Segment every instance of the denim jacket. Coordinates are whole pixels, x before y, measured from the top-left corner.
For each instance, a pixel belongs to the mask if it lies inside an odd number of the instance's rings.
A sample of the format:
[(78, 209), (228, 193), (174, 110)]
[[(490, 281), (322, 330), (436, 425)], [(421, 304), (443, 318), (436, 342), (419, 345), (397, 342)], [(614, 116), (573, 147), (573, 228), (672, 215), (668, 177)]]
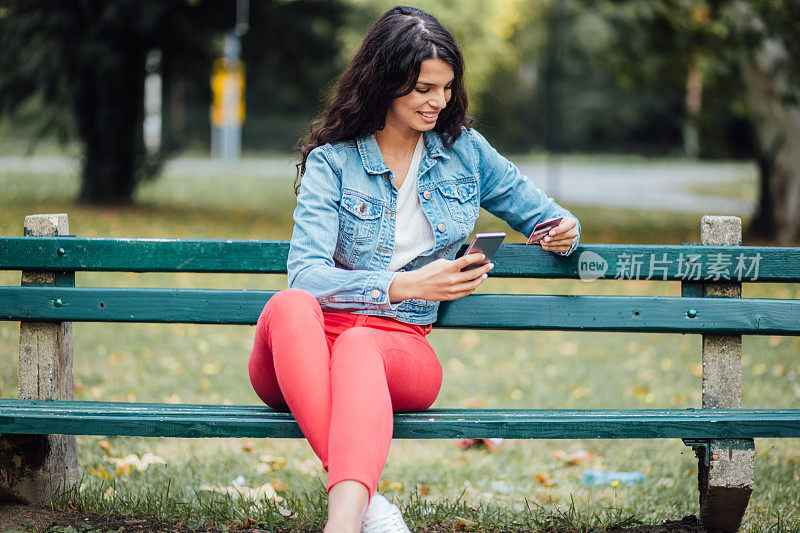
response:
[[(353, 141), (322, 145), (312, 150), (308, 157), (298, 196), (287, 266), (289, 287), (303, 289), (316, 297), (324, 311), (347, 312), (388, 317), (408, 323), (424, 325), (435, 322), (439, 303), (415, 298), (391, 304), (388, 291), (396, 272), (386, 271), (393, 253), (398, 188), (393, 183), (393, 175), (386, 165), (374, 136), (370, 135)], [(472, 231), (481, 206), (527, 237), (537, 223), (555, 217), (572, 215), (549, 198), (510, 162), (502, 156), (474, 129), (465, 129), (452, 147), (446, 148), (436, 132), (424, 132), (425, 151), (419, 168), (418, 193), (422, 207), (432, 227), (435, 245), (398, 271), (414, 270), (440, 258), (452, 259)]]

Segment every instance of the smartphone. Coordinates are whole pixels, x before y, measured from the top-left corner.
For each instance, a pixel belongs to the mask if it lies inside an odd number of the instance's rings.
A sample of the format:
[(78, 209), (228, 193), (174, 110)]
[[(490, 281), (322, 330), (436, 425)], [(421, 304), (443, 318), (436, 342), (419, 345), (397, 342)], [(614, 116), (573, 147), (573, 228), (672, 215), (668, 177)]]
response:
[(473, 253), (481, 253), (485, 256), (485, 260), (480, 263), (468, 265), (462, 271), (472, 270), (491, 262), (494, 256), (498, 250), (500, 245), (506, 236), (506, 232), (498, 232), (494, 233), (477, 233), (463, 255), (467, 255)]
[(558, 217), (541, 223), (536, 225), (534, 229), (526, 243), (527, 244), (533, 244), (537, 243), (548, 234), (551, 229), (558, 226), (564, 218), (562, 217)]

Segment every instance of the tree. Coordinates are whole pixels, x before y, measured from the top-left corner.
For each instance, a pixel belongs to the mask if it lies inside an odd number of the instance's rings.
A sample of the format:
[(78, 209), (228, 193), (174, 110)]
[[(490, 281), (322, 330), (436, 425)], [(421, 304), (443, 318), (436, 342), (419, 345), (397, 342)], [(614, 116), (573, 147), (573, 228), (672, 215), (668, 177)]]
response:
[[(587, 9), (594, 10), (613, 24), (628, 24), (614, 44), (622, 61), (611, 68), (638, 84), (652, 76), (652, 65), (671, 64), (670, 75), (686, 79), (688, 92), (702, 80), (724, 79), (731, 87), (717, 83), (725, 92), (703, 91), (707, 100), (726, 99), (730, 114), (739, 103), (744, 108), (751, 124), (761, 176), (759, 206), (749, 228), (750, 235), (787, 245), (800, 240), (800, 92), (800, 2), (793, 0), (636, 0), (588, 2), (583, 0)], [(701, 119), (699, 106), (686, 105), (684, 120), (690, 125)]]
[(65, 138), (70, 127), (83, 144), (82, 177), (79, 199), (83, 202), (97, 204), (123, 204), (130, 203), (135, 184), (152, 173), (154, 162), (145, 159), (142, 136), (144, 68), (146, 55), (151, 49), (161, 49), (164, 54), (194, 61), (207, 57), (210, 34), (194, 24), (207, 4), (129, 0), (73, 2), (6, 0), (0, 21), (0, 110), (10, 112), (33, 98), (39, 99), (40, 133), (55, 129)]
[(751, 233), (773, 239), (784, 246), (800, 241), (800, 30), (800, 3), (790, 0), (771, 2), (738, 0), (729, 3), (724, 14), (731, 22), (733, 38), (738, 41), (743, 81), (758, 144), (758, 161), (761, 174), (758, 209), (750, 227)]
[[(40, 132), (54, 132), (64, 139), (74, 133), (83, 144), (83, 166), (79, 201), (93, 204), (130, 204), (137, 182), (154, 175), (161, 159), (148, 160), (144, 152), (142, 134), (145, 61), (150, 50), (161, 50), (165, 79), (179, 70), (201, 72), (201, 79), (208, 80), (216, 37), (235, 23), (235, 3), (223, 0), (86, 0), (79, 2), (61, 2), (54, 0), (0, 0), (0, 113), (10, 114), (34, 100)], [(314, 77), (298, 71), (297, 50), (332, 49), (319, 42), (328, 37), (305, 30), (323, 19), (322, 26), (338, 19), (338, 2), (289, 1), (258, 2), (253, 11), (253, 33), (281, 29), (282, 40), (267, 41), (277, 49), (271, 57), (283, 58), (282, 64), (298, 85), (307, 85)]]

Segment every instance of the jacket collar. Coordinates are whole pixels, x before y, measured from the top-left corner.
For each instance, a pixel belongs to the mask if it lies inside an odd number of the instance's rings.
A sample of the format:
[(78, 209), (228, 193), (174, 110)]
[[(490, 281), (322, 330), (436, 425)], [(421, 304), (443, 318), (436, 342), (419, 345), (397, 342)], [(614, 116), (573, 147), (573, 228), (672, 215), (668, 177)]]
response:
[[(383, 174), (389, 172), (384, 160), (382, 154), (373, 133), (357, 139), (357, 147), (364, 167), (367, 172), (371, 174)], [(442, 157), (449, 160), (449, 156), (445, 152), (443, 144), (438, 133), (431, 131), (427, 131), (423, 133), (425, 146), (427, 153), (430, 157)]]

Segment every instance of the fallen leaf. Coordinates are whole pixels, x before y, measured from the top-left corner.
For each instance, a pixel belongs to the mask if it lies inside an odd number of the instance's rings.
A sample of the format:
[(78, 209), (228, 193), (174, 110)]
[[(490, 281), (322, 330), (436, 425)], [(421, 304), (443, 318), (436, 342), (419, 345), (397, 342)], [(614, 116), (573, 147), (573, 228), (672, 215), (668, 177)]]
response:
[(309, 459), (307, 460), (299, 461), (295, 466), (298, 471), (304, 474), (309, 475), (314, 475), (322, 472), (322, 467), (318, 460), (314, 459)]
[(211, 486), (205, 485), (200, 487), (200, 490), (220, 494), (236, 497), (240, 496), (247, 499), (255, 500), (268, 499), (282, 501), (282, 497), (278, 496), (276, 491), (271, 484), (266, 483), (257, 487), (250, 487), (238, 485), (222, 486)]
[(130, 469), (133, 468), (139, 471), (145, 471), (152, 464), (166, 464), (166, 461), (160, 457), (150, 453), (146, 453), (141, 458), (135, 454), (130, 454), (121, 458), (107, 457), (106, 460), (111, 463), (117, 465), (119, 471), (123, 471), (130, 472)]
[(248, 439), (243, 443), (242, 447), (242, 451), (243, 451), (250, 454), (254, 453), (255, 445), (255, 440), (253, 439)]
[(98, 467), (96, 471), (94, 467), (90, 467), (92, 474), (105, 480), (111, 479), (113, 476), (105, 471), (102, 465), (98, 465)]
[(473, 521), (456, 515), (454, 517), (455, 521), (454, 528), (457, 530), (462, 531), (475, 526), (476, 522)]
[(565, 462), (571, 465), (576, 465), (585, 463), (595, 459), (595, 453), (585, 450), (577, 450), (570, 452), (566, 452), (562, 450), (556, 450), (553, 454), (554, 458)]
[(466, 368), (463, 363), (459, 360), (455, 358), (450, 358), (447, 363), (447, 366), (450, 371), (455, 374), (463, 374)]
[(578, 348), (576, 343), (569, 341), (565, 341), (567, 342), (562, 343), (558, 346), (558, 350), (561, 355), (572, 355), (577, 354)]
[(455, 442), (455, 446), (460, 449), (465, 450), (472, 448), (480, 448), (484, 447), (493, 452), (499, 450), (499, 449), (503, 442), (503, 438), (481, 438), (477, 439), (461, 439)]
[(283, 492), (289, 489), (288, 485), (287, 485), (279, 479), (276, 479), (272, 481), (271, 480), (270, 484), (275, 490), (277, 492)]
[(591, 390), (582, 386), (578, 385), (571, 386), (572, 395), (576, 398), (582, 399), (587, 397), (591, 394)]
[(479, 345), (481, 340), (480, 335), (476, 332), (472, 331), (468, 331), (463, 334), (459, 340), (459, 347), (465, 350), (469, 350), (473, 349)]
[(270, 469), (277, 470), (284, 467), (286, 463), (286, 459), (282, 457), (269, 455), (265, 454), (260, 456), (259, 459), (261, 462), (270, 467)]
[(222, 367), (220, 363), (216, 361), (212, 361), (202, 365), (202, 372), (207, 375), (216, 375), (221, 371)]
[(286, 518), (295, 518), (296, 516), (293, 511), (290, 510), (281, 505), (276, 500), (275, 505), (275, 506), (279, 513)]
[(629, 390), (630, 395), (634, 396), (641, 399), (649, 392), (649, 388), (638, 384), (634, 384)]
[(671, 404), (674, 405), (679, 405), (683, 404), (686, 400), (686, 396), (682, 394), (678, 393), (678, 394), (674, 395), (672, 399), (671, 400)]
[(554, 483), (548, 473), (542, 472), (535, 475), (534, 479), (543, 486), (550, 487), (554, 486)]
[(393, 491), (398, 491), (402, 490), (403, 484), (400, 482), (391, 482), (389, 485), (389, 489)]
[(181, 402), (181, 397), (177, 393), (173, 393), (173, 394), (167, 396), (162, 400), (166, 403), (171, 404), (177, 404)]
[(422, 485), (418, 488), (418, 492), (422, 495), (428, 495), (430, 492), (430, 490), (428, 486), (426, 485)]
[(111, 449), (111, 445), (108, 441), (104, 440), (98, 443), (98, 446), (103, 450), (108, 453), (109, 453)]
[(471, 397), (464, 400), (464, 404), (466, 408), (473, 409), (478, 408), (484, 405), (485, 399), (481, 396), (477, 396), (475, 397)]

